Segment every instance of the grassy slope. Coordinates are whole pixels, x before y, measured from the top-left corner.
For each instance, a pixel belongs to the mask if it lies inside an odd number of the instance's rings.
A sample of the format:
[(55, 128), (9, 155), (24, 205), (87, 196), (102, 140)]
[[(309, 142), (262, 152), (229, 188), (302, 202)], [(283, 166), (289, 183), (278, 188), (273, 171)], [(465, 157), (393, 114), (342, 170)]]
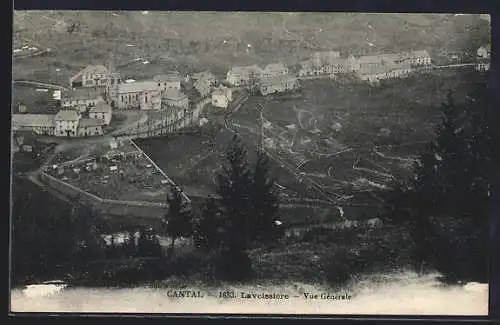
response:
[[(27, 69), (14, 69), (14, 77), (28, 76), (41, 69), (43, 65), (51, 66), (57, 63), (68, 66), (68, 77), (80, 66), (96, 61), (102, 61), (108, 53), (113, 52), (118, 63), (137, 56), (147, 56), (152, 63), (161, 56), (172, 57), (148, 69), (164, 69), (180, 65), (179, 70), (202, 69), (209, 67), (215, 71), (224, 72), (230, 65), (264, 63), (279, 59), (294, 60), (308, 55), (307, 51), (293, 54), (279, 49), (276, 44), (270, 51), (250, 53), (219, 50), (202, 51), (195, 56), (184, 53), (180, 55), (166, 49), (166, 43), (159, 40), (171, 37), (183, 39), (186, 45), (191, 41), (208, 40), (213, 44), (232, 38), (253, 44), (256, 49), (263, 36), (293, 39), (299, 38), (298, 33), (308, 41), (322, 46), (360, 54), (370, 52), (425, 48), (437, 53), (444, 51), (457, 51), (484, 41), (488, 32), (484, 21), (472, 15), (449, 18), (445, 15), (416, 14), (410, 15), (379, 15), (375, 14), (317, 13), (288, 14), (272, 13), (225, 13), (155, 12), (145, 15), (135, 12), (119, 12), (117, 17), (110, 12), (15, 12), (14, 39), (28, 39), (52, 48), (54, 53), (42, 62), (38, 59), (30, 58), (19, 60)], [(69, 35), (61, 22), (68, 24), (81, 23), (81, 30)], [(140, 74), (144, 65), (137, 65), (124, 68), (126, 75)], [(287, 34), (283, 27), (283, 20), (287, 29), (291, 34)], [(135, 48), (127, 47), (126, 43), (134, 44)]]

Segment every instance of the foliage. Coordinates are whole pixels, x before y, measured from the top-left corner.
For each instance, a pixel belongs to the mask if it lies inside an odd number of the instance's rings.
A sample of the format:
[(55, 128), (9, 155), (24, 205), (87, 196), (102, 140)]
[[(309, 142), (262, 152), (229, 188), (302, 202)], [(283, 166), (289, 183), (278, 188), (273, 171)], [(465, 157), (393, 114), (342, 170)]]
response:
[(210, 199), (202, 213), (201, 217), (195, 228), (194, 236), (194, 240), (196, 247), (206, 251), (212, 251), (217, 250), (220, 246), (222, 241), (223, 221), (220, 213), (220, 209), (217, 205), (217, 203), (214, 198)]
[[(475, 79), (464, 104), (456, 104), (451, 95), (442, 106), (442, 118), (436, 130), (436, 138), (421, 155), (420, 163), (416, 169), (416, 176), (414, 181), (407, 184), (398, 184), (387, 200), (386, 219), (406, 226), (410, 232), (415, 243), (414, 258), (415, 267), (421, 268), (426, 263), (442, 272), (446, 278), (451, 280), (466, 279), (486, 280), (488, 252), (486, 239), (488, 235), (487, 228), (491, 205), (490, 187), (494, 176), (493, 149), (496, 145), (493, 134), (492, 115), (493, 106), (490, 101), (487, 75), (482, 78)], [(471, 246), (477, 249), (476, 253), (472, 254)], [(466, 251), (473, 255), (465, 255)]]
[(72, 207), (38, 188), (35, 184), (23, 179), (14, 179), (12, 189), (12, 244), (11, 249), (13, 282), (17, 283), (29, 280), (45, 279), (57, 276), (63, 276), (73, 268), (92, 259), (97, 259), (104, 256), (103, 244), (98, 234), (99, 229), (95, 226), (100, 223), (100, 218), (95, 212), (80, 206)]
[(225, 232), (224, 245), (236, 251), (241, 251), (246, 249), (249, 243), (252, 226), (252, 211), (250, 187), (251, 181), (251, 174), (248, 166), (247, 153), (241, 143), (241, 139), (235, 134), (232, 142), (226, 153), (228, 165), (223, 167), (222, 171), (218, 176), (218, 193), (221, 197), (221, 202), (225, 216)]
[(251, 195), (254, 223), (253, 238), (264, 243), (272, 242), (278, 240), (278, 231), (279, 225), (276, 224), (276, 216), (279, 208), (278, 195), (275, 185), (275, 180), (269, 176), (269, 159), (266, 153), (261, 150), (258, 154), (257, 160), (252, 174)]
[(193, 231), (192, 226), (192, 221), (191, 210), (187, 202), (183, 200), (182, 191), (178, 188), (172, 185), (170, 195), (167, 195), (168, 211), (164, 218), (163, 223), (165, 231), (165, 234), (171, 237), (171, 248), (173, 249), (176, 239), (182, 237), (187, 237), (191, 236)]

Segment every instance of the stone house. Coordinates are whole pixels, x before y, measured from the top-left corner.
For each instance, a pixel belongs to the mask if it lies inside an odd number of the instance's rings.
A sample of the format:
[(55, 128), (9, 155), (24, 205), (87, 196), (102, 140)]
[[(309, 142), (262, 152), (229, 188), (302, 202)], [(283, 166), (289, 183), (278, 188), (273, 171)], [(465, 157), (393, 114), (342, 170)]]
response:
[(187, 96), (187, 95), (176, 89), (167, 89), (167, 90), (163, 95), (162, 101), (165, 106), (169, 106), (176, 107), (184, 109), (188, 109), (189, 107), (189, 100)]
[(116, 97), (114, 101), (115, 103), (115, 107), (119, 109), (130, 109), (153, 110), (161, 109), (161, 89), (156, 81), (143, 81), (128, 83), (122, 83), (117, 85)]
[(54, 120), (55, 122), (55, 136), (68, 136), (72, 137), (77, 136), (78, 126), (79, 121), (81, 117), (81, 114), (75, 110), (60, 110), (55, 116)]
[(233, 86), (240, 86), (249, 85), (253, 81), (257, 80), (260, 76), (262, 71), (261, 68), (256, 65), (251, 66), (243, 67), (235, 67), (229, 70), (226, 75), (226, 79), (229, 84)]
[(96, 106), (92, 107), (89, 111), (89, 118), (94, 119), (103, 120), (105, 125), (109, 125), (111, 121), (112, 117), (112, 110), (111, 106), (105, 103), (98, 103)]
[(265, 96), (273, 93), (277, 93), (291, 91), (301, 88), (297, 78), (287, 75), (283, 76), (279, 76), (263, 80), (259, 83), (259, 87), (261, 94)]
[(12, 114), (12, 118), (11, 123), (13, 131), (25, 131), (32, 132), (38, 135), (47, 135), (51, 136), (54, 135), (55, 128), (54, 115), (48, 114)]
[(80, 86), (85, 87), (103, 87), (107, 85), (110, 73), (111, 73), (109, 69), (103, 65), (88, 65), (83, 69), (69, 79), (69, 83), (71, 88)]
[(76, 89), (70, 90), (61, 94), (61, 107), (75, 109), (82, 113), (87, 111), (87, 109), (100, 103), (104, 103), (105, 101), (103, 94), (101, 90), (90, 89), (86, 88)]
[(162, 93), (166, 91), (168, 89), (175, 89), (180, 90), (181, 88), (181, 82), (182, 78), (179, 73), (171, 73), (167, 74), (155, 75), (152, 80), (158, 83), (158, 87), (160, 88)]
[(211, 104), (216, 107), (225, 108), (227, 108), (232, 100), (232, 91), (230, 88), (224, 87), (219, 87), (212, 92)]
[(105, 125), (105, 121), (100, 119), (84, 118), (82, 118), (79, 122), (77, 130), (77, 135), (80, 136), (95, 136), (102, 135), (103, 133), (103, 126)]

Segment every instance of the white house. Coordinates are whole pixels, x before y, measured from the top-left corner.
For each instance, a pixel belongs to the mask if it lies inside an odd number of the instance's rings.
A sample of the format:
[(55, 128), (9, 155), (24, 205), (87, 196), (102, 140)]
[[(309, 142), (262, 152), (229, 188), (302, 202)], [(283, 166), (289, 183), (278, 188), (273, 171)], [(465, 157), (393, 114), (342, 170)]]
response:
[(284, 75), (270, 78), (263, 80), (259, 83), (259, 88), (262, 95), (267, 95), (273, 93), (277, 93), (295, 90), (301, 88), (297, 78), (288, 75)]
[(416, 51), (412, 51), (410, 54), (410, 64), (413, 66), (426, 66), (431, 64), (432, 62), (431, 58), (429, 54), (426, 50), (418, 50)]
[(89, 118), (94, 119), (103, 120), (105, 125), (109, 125), (111, 121), (112, 117), (112, 110), (111, 106), (105, 103), (100, 103), (90, 109), (89, 112)]
[(100, 119), (87, 118), (83, 118), (79, 121), (77, 135), (80, 136), (94, 136), (101, 135), (103, 134), (103, 130), (102, 128), (104, 124), (105, 126), (105, 121)]
[(161, 89), (155, 81), (141, 81), (139, 82), (117, 84), (117, 89), (115, 101), (115, 106), (120, 109), (139, 109), (144, 110), (161, 109)]
[(181, 77), (179, 73), (172, 73), (168, 74), (155, 75), (152, 80), (158, 83), (158, 87), (160, 88), (162, 92), (164, 92), (168, 89), (175, 89), (179, 90), (181, 89), (181, 85), (182, 75)]
[(235, 67), (231, 69), (227, 72), (226, 79), (229, 84), (235, 86), (241, 86), (250, 84), (252, 80), (257, 80), (260, 76), (262, 71), (261, 68), (256, 65), (251, 66), (243, 67)]
[(167, 90), (164, 94), (162, 100), (164, 104), (164, 105), (186, 109), (190, 108), (189, 107), (189, 100), (187, 96), (187, 95), (176, 89), (167, 89)]
[(273, 64), (269, 64), (262, 69), (259, 76), (261, 78), (266, 78), (275, 77), (288, 74), (289, 71), (287, 67), (282, 63), (271, 63)]
[(481, 46), (477, 51), (476, 66), (475, 65), (476, 70), (481, 71), (488, 71), (490, 68), (490, 55), (491, 47), (488, 43), (488, 45)]
[(88, 87), (99, 87), (107, 85), (110, 73), (110, 70), (103, 65), (89, 65), (83, 69), (69, 79), (69, 83), (72, 88), (77, 86)]
[(224, 87), (219, 87), (212, 92), (212, 95), (211, 104), (216, 107), (227, 108), (229, 104), (232, 100), (232, 91), (230, 88)]
[(489, 44), (485, 45), (484, 45), (478, 48), (477, 53), (478, 58), (486, 59), (490, 59), (491, 45)]
[(54, 119), (55, 115), (43, 114), (12, 114), (12, 118), (11, 122), (13, 131), (26, 131), (33, 132), (38, 135), (54, 135), (55, 126)]
[(105, 101), (102, 91), (93, 89), (83, 88), (76, 89), (70, 90), (61, 94), (61, 106), (64, 108), (73, 108), (81, 112), (85, 112), (88, 108), (96, 105)]
[(318, 66), (322, 66), (327, 65), (330, 61), (335, 60), (340, 58), (340, 52), (334, 51), (325, 51), (323, 52), (316, 52), (311, 56), (311, 60), (314, 65)]
[(79, 121), (81, 117), (80, 113), (74, 110), (60, 110), (55, 116), (54, 120), (55, 122), (55, 136), (77, 136), (78, 126)]
[(382, 80), (392, 78), (398, 78), (403, 77), (412, 71), (411, 66), (409, 62), (405, 62), (398, 64), (393, 63), (388, 61), (384, 61), (382, 65), (376, 66), (365, 66), (360, 68), (357, 72), (358, 77), (363, 81), (367, 81), (372, 84), (376, 84)]

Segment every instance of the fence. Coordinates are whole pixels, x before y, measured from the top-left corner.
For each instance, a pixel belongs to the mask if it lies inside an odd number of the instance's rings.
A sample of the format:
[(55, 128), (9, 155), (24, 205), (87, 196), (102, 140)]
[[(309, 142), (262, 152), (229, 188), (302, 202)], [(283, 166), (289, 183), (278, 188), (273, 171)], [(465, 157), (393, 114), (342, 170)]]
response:
[(127, 201), (104, 199), (84, 191), (72, 185), (57, 179), (52, 176), (42, 172), (40, 176), (41, 181), (52, 188), (62, 193), (71, 199), (76, 200), (82, 203), (93, 207), (105, 214), (119, 216), (126, 216), (157, 219), (162, 217), (168, 211), (168, 205), (163, 203), (129, 201)]

